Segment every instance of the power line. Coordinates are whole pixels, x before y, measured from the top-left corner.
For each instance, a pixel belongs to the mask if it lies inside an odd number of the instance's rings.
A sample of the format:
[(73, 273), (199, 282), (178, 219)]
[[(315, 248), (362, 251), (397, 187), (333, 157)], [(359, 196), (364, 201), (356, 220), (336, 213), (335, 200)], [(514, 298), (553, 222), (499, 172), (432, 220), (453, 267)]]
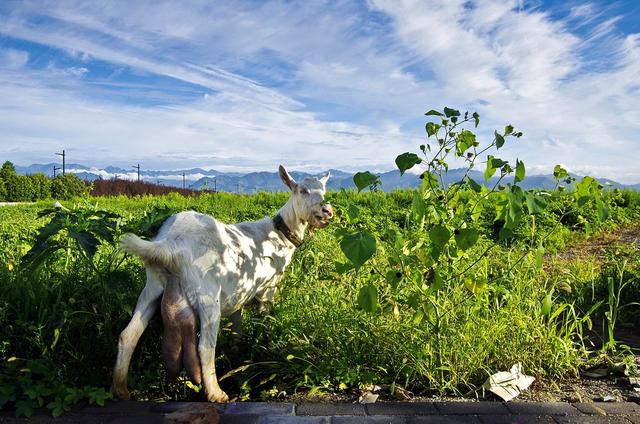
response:
[(137, 165), (133, 165), (133, 168), (136, 169), (137, 169), (137, 181), (140, 182), (140, 164), (138, 163)]
[(66, 156), (65, 151), (63, 148), (62, 153), (54, 153), (57, 155), (62, 156), (62, 174), (65, 175), (65, 160)]

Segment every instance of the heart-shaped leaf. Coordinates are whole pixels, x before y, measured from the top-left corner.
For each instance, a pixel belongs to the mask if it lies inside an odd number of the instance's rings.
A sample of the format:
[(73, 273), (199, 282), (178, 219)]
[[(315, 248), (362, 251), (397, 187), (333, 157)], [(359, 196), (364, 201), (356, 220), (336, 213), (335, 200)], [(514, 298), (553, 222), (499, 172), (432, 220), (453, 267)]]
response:
[(376, 248), (376, 239), (369, 233), (365, 231), (359, 231), (345, 236), (340, 242), (340, 248), (347, 258), (356, 268), (360, 268), (363, 264), (375, 254)]
[(477, 230), (469, 228), (464, 228), (466, 229), (461, 229), (457, 230), (454, 236), (457, 246), (462, 250), (466, 250), (470, 248), (475, 245), (479, 238), (479, 234)]
[(353, 178), (354, 183), (358, 189), (359, 192), (365, 188), (371, 186), (380, 184), (380, 180), (379, 177), (373, 174), (368, 171), (364, 172), (359, 172), (354, 175)]
[(378, 308), (378, 292), (375, 286), (370, 284), (362, 287), (359, 292), (357, 299), (358, 305), (365, 311), (369, 313), (377, 312), (376, 311)]
[(399, 170), (401, 175), (403, 175), (405, 171), (422, 162), (422, 160), (416, 154), (407, 152), (400, 155), (396, 158), (395, 162)]

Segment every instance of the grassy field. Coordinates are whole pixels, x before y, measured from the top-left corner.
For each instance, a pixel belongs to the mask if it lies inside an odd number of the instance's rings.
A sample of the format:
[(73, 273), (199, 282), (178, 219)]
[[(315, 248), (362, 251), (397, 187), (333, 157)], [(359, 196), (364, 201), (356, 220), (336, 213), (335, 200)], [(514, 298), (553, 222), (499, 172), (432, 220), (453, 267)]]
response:
[[(603, 253), (558, 254), (615, 231), (640, 225), (640, 194), (627, 191), (611, 191), (603, 195), (610, 212), (606, 221), (596, 220), (597, 210), (589, 205), (577, 206), (554, 201), (540, 215), (525, 217), (512, 238), (500, 240), (493, 213), (488, 209), (477, 217), (478, 242), (468, 250), (454, 252), (457, 269), (470, 270), (462, 276), (452, 273), (437, 276), (445, 282), (435, 290), (433, 275), (400, 260), (409, 257), (421, 258), (421, 247), (414, 242), (421, 229), (412, 217), (413, 190), (388, 193), (329, 193), (337, 215), (331, 227), (311, 233), (295, 255), (272, 310), (265, 317), (247, 309), (241, 343), (233, 344), (227, 323), (223, 321), (217, 363), (223, 389), (236, 399), (271, 399), (283, 391), (292, 394), (352, 393), (370, 384), (398, 386), (421, 395), (475, 395), (488, 375), (521, 362), (526, 373), (544, 381), (573, 376), (584, 363), (620, 353), (621, 348), (608, 338), (599, 356), (589, 352), (583, 333), (588, 328), (600, 328), (635, 320), (634, 307), (620, 308), (640, 295), (640, 255), (635, 247), (611, 242)], [(287, 194), (260, 194), (249, 196), (218, 193), (189, 197), (179, 195), (77, 199), (64, 205), (74, 211), (35, 256), (23, 258), (37, 243), (38, 231), (55, 215), (38, 216), (51, 202), (0, 208), (0, 353), (4, 366), (0, 368), (0, 404), (26, 415), (36, 406), (48, 406), (56, 415), (78, 401), (104, 402), (117, 349), (117, 336), (127, 323), (144, 282), (143, 266), (137, 259), (123, 256), (115, 247), (120, 233), (131, 230), (151, 234), (167, 214), (192, 208), (229, 223), (272, 216), (286, 200)], [(204, 399), (199, 389), (183, 379), (179, 384), (167, 385), (160, 357), (161, 320), (156, 316), (139, 343), (131, 365), (129, 385), (135, 399)], [(340, 247), (341, 233), (355, 227), (365, 227), (379, 238), (375, 256), (358, 269), (351, 268)], [(100, 244), (93, 258), (77, 246), (91, 241), (76, 235), (93, 230)], [(363, 307), (363, 287), (375, 287), (374, 308)], [(96, 211), (113, 212), (95, 219)], [(358, 205), (357, 220), (351, 209)]]

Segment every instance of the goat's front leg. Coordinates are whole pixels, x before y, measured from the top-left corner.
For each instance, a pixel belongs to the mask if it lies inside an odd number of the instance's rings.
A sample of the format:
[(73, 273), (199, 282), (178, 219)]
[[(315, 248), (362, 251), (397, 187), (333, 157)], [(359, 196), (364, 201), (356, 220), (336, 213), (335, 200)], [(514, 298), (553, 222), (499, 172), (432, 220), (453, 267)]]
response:
[(220, 286), (214, 293), (200, 294), (198, 302), (198, 308), (201, 327), (201, 332), (198, 350), (201, 363), (203, 384), (209, 401), (222, 403), (228, 402), (229, 398), (225, 392), (220, 387), (218, 383), (215, 367), (215, 350), (221, 317), (220, 306)]
[(141, 335), (144, 331), (158, 306), (160, 296), (163, 290), (163, 286), (156, 278), (150, 278), (149, 273), (147, 283), (138, 299), (136, 307), (131, 320), (119, 336), (118, 349), (118, 353), (112, 382), (111, 391), (118, 397), (122, 399), (129, 399), (130, 395), (127, 386), (127, 375), (130, 362), (133, 352)]

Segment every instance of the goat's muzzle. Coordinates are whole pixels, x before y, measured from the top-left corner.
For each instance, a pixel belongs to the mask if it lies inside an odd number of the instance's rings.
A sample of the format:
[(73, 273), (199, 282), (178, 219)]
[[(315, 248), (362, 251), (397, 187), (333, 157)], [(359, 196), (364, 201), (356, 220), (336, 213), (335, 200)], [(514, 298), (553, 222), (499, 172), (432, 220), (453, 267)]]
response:
[(313, 226), (317, 228), (323, 228), (327, 226), (329, 221), (333, 216), (333, 210), (331, 204), (324, 204), (321, 209), (319, 213), (314, 214), (314, 219)]

